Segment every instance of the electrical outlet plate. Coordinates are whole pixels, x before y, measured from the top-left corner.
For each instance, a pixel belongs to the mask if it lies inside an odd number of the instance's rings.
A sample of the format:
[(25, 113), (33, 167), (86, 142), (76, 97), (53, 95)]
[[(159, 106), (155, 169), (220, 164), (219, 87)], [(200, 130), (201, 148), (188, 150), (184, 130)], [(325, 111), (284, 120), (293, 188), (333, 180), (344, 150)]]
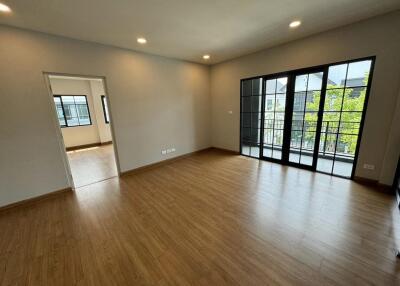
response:
[(162, 150), (161, 153), (162, 154), (164, 155), (167, 154), (167, 150)]
[(365, 163), (363, 166), (364, 169), (373, 170), (375, 169), (375, 165)]

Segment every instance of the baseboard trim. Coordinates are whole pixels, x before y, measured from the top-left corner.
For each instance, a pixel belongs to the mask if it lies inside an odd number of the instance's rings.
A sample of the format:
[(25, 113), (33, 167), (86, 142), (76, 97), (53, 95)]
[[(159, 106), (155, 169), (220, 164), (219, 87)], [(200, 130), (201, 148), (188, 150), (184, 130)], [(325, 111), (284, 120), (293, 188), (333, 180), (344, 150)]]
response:
[(369, 186), (367, 187), (372, 187), (377, 190), (382, 192), (385, 193), (393, 195), (395, 194), (391, 186), (384, 184), (381, 183), (377, 180), (370, 179), (357, 176), (354, 176), (353, 181), (354, 181), (362, 185)]
[(98, 146), (108, 145), (112, 144), (112, 141), (108, 141), (106, 142), (101, 142), (88, 144), (80, 145), (76, 146), (66, 147), (66, 151), (73, 151), (83, 149), (94, 147), (100, 147)]
[(240, 155), (240, 153), (241, 152), (232, 150), (216, 147), (211, 147), (210, 149), (221, 151), (227, 153), (234, 155)]
[(171, 163), (191, 156), (198, 153), (213, 149), (212, 147), (208, 147), (203, 149), (188, 153), (171, 158), (147, 165), (137, 168), (126, 171), (120, 173), (119, 177), (123, 177), (136, 174), (166, 165), (170, 164)]
[(60, 194), (72, 191), (72, 187), (70, 187), (55, 191), (42, 195), (24, 200), (13, 203), (3, 206), (0, 207), (0, 212), (1, 212), (21, 207), (25, 207), (44, 200), (60, 195)]

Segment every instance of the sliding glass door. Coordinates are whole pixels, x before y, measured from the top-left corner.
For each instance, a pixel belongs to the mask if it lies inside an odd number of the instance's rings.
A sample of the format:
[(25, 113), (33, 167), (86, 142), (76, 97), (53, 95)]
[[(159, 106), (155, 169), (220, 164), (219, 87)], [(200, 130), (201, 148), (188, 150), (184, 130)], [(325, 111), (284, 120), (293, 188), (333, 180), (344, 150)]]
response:
[(357, 153), (361, 139), (362, 123), (364, 118), (371, 81), (374, 58), (364, 59), (304, 69), (267, 76), (241, 80), (241, 154), (330, 174), (349, 178), (353, 176)]
[(261, 126), (262, 94), (262, 78), (254, 78), (256, 79), (245, 80), (242, 82), (241, 99), (241, 153), (248, 156), (260, 158), (260, 140)]
[(366, 97), (370, 79), (372, 60), (359, 61), (330, 66), (328, 70), (328, 80), (326, 90), (325, 102), (323, 108), (323, 118), (319, 148), (317, 170), (326, 173), (347, 177), (351, 177), (357, 149), (359, 144), (361, 123), (366, 106)]
[(265, 89), (264, 98), (265, 102), (264, 107), (264, 117), (262, 134), (263, 140), (263, 145), (262, 156), (265, 158), (274, 159), (279, 161), (282, 160), (282, 154), (284, 133), (286, 104), (287, 84), (288, 80), (287, 76), (267, 79), (265, 81)]
[(294, 77), (295, 82), (293, 96), (290, 139), (289, 162), (303, 166), (311, 167), (315, 165), (315, 158), (314, 154), (317, 147), (316, 143), (317, 131), (317, 127), (319, 119), (320, 102), (323, 78), (324, 73), (322, 71), (310, 73), (299, 74)]

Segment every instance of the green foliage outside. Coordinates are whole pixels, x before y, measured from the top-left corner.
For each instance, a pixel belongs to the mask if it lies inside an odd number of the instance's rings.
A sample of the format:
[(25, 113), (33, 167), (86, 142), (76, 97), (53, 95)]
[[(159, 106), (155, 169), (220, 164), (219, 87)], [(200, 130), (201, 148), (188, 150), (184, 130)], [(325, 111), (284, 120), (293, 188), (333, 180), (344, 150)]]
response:
[[(324, 107), (323, 124), (322, 132), (327, 131), (334, 134), (327, 134), (325, 149), (328, 152), (334, 151), (336, 139), (336, 134), (339, 128), (339, 132), (342, 133), (339, 138), (339, 143), (337, 148), (337, 152), (350, 154), (354, 155), (357, 143), (357, 136), (359, 132), (359, 125), (361, 121), (362, 112), (366, 93), (365, 87), (357, 90), (349, 88), (343, 90), (343, 87), (328, 85), (327, 88)], [(315, 131), (317, 118), (317, 112), (307, 113), (307, 111), (318, 111), (320, 102), (320, 92), (318, 91), (313, 92), (313, 101), (307, 102), (305, 120), (306, 130)], [(316, 133), (305, 133), (305, 140), (313, 141)], [(321, 144), (324, 144), (325, 140), (325, 134), (321, 134)], [(341, 107), (343, 111), (352, 111), (350, 112), (343, 112), (340, 114)], [(368, 77), (366, 76), (364, 82), (366, 83)], [(342, 97), (343, 99), (343, 109), (342, 106)], [(353, 93), (358, 93), (358, 95), (354, 95)], [(342, 147), (346, 145), (346, 149)], [(339, 126), (339, 120), (340, 120), (340, 128)]]

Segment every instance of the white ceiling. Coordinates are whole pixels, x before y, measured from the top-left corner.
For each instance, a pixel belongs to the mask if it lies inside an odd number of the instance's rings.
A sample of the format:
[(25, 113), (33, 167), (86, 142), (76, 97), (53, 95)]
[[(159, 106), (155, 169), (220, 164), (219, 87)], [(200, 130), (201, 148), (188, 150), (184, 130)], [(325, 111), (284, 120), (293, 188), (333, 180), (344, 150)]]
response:
[[(209, 53), (212, 59), (205, 63), (216, 63), (269, 47), (394, 10), (400, 9), (400, 0), (141, 0), (37, 0), (33, 1), (21, 0), (0, 0), (0, 2), (8, 4), (13, 11), (11, 14), (0, 14), (0, 23), (72, 38), (100, 43), (180, 59), (203, 63), (202, 54)], [(295, 19), (300, 19), (303, 23), (298, 29), (288, 29), (288, 23)], [(135, 39), (140, 36), (145, 37), (149, 42), (145, 45), (139, 45)]]

